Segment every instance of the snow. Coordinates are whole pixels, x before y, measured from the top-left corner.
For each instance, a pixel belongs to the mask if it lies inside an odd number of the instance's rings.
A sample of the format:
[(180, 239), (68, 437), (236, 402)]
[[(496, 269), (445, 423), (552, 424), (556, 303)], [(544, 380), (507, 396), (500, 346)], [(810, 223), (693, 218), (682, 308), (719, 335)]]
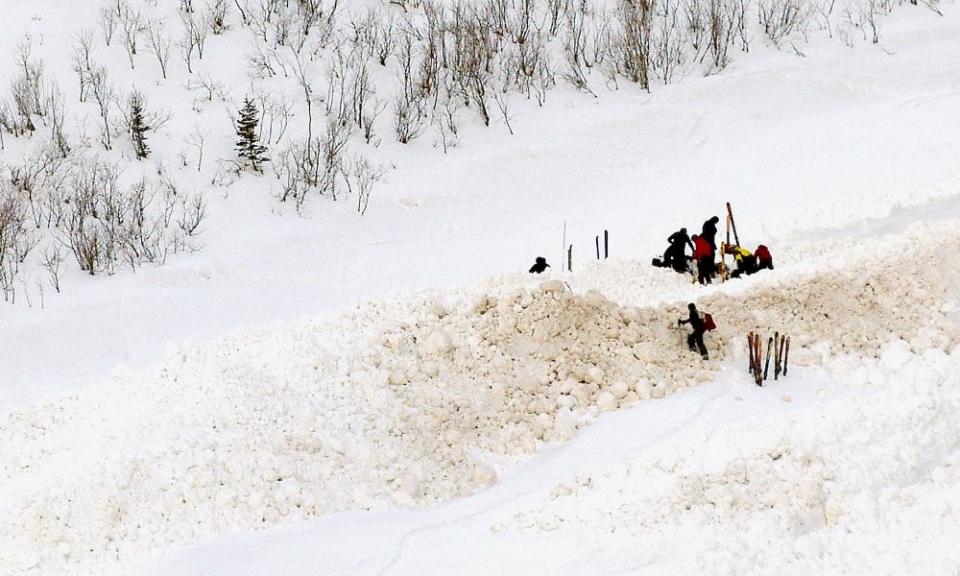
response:
[[(715, 382), (604, 417), (568, 443), (543, 452), (522, 465), (517, 474), (472, 497), (422, 511), (335, 515), (254, 535), (239, 535), (182, 551), (148, 574), (308, 574), (321, 565), (328, 574), (459, 574), (762, 573), (807, 574), (811, 573), (948, 574), (960, 561), (954, 542), (960, 532), (957, 522), (960, 445), (956, 424), (958, 351), (913, 354), (900, 371), (880, 372), (876, 361), (862, 363), (853, 374), (842, 365), (806, 370), (767, 389), (754, 388), (744, 373), (724, 372)], [(877, 383), (858, 382), (858, 372), (884, 374)], [(794, 400), (782, 403), (780, 391), (788, 391)]]
[[(960, 365), (958, 139), (958, 7), (947, 1), (941, 16), (905, 5), (885, 21), (881, 48), (813, 37), (802, 57), (758, 43), (719, 74), (641, 93), (626, 89), (593, 97), (558, 88), (543, 109), (517, 102), (513, 129), (466, 125), (461, 145), (446, 156), (426, 139), (405, 147), (387, 141), (373, 153), (391, 163), (389, 177), (362, 218), (348, 206), (314, 201), (301, 217), (272, 197), (277, 182), (248, 175), (231, 185), (211, 185), (190, 166), (174, 168), (187, 189), (210, 189), (202, 251), (111, 277), (66, 276), (64, 293), (0, 309), (0, 576), (59, 575), (538, 574), (954, 574), (960, 567)], [(669, 232), (717, 213), (732, 200), (744, 242), (771, 246), (778, 269), (707, 289), (648, 265)], [(33, 33), (47, 62), (65, 85), (70, 32), (93, 24), (96, 13), (81, 3), (11, 1), (9, 28)], [(168, 159), (185, 150), (180, 137), (192, 123), (222, 127), (233, 104), (196, 101), (180, 81), (149, 81), (148, 96), (172, 108), (174, 123), (154, 144)], [(742, 340), (750, 330), (793, 335), (790, 376), (757, 389), (746, 374)], [(245, 89), (237, 37), (210, 38), (209, 57), (197, 69), (226, 81), (235, 100)], [(707, 338), (711, 361), (686, 353), (676, 321), (692, 300), (720, 324)], [(121, 85), (144, 82), (147, 60), (130, 71), (118, 46), (99, 52)], [(561, 223), (575, 245), (574, 273), (559, 272)], [(592, 263), (593, 236), (611, 230), (613, 258)], [(555, 266), (543, 278), (521, 274), (539, 254)], [(207, 152), (210, 159), (230, 156), (231, 140), (220, 134)], [(0, 54), (11, 54), (20, 34), (0, 36)], [(22, 152), (16, 142), (0, 161)]]
[[(567, 221), (577, 268), (591, 258), (594, 235), (610, 229), (613, 255), (636, 257), (642, 263), (663, 250), (665, 237), (681, 225), (693, 226), (732, 200), (747, 244), (766, 242), (776, 254), (811, 228), (844, 226), (951, 195), (957, 184), (955, 169), (958, 95), (952, 80), (960, 51), (954, 39), (956, 6), (949, 2), (942, 17), (909, 6), (896, 13), (885, 30), (883, 49), (815, 38), (802, 58), (755, 43), (751, 53), (735, 59), (730, 69), (709, 78), (692, 77), (644, 95), (630, 90), (602, 93), (598, 99), (559, 90), (543, 110), (517, 102), (514, 138), (501, 127), (465, 126), (462, 146), (445, 156), (426, 139), (406, 148), (384, 142), (379, 153), (394, 166), (363, 219), (344, 205), (319, 202), (309, 205), (307, 219), (297, 218), (270, 196), (275, 180), (250, 177), (207, 194), (210, 205), (199, 254), (176, 257), (164, 267), (92, 282), (78, 273), (65, 278), (66, 295), (47, 294), (43, 313), (20, 306), (0, 309), (7, 330), (0, 334), (0, 358), (6, 385), (16, 392), (0, 397), (0, 406), (12, 407), (107, 379), (118, 363), (141, 368), (160, 362), (166, 344), (192, 338), (211, 339), (244, 329), (315, 314), (406, 291), (476, 283), (487, 275), (526, 269), (537, 254), (559, 265), (562, 221)], [(46, 39), (38, 48), (66, 91), (70, 60), (58, 57), (70, 35), (58, 33), (56, 42), (43, 32), (94, 26), (95, 14), (77, 3), (61, 10), (58, 3), (19, 3), (10, 26)], [(203, 104), (197, 115), (182, 81), (157, 85), (155, 101), (169, 107), (176, 122), (222, 128), (229, 121), (224, 103)], [(198, 70), (224, 80), (246, 73), (230, 54), (240, 50), (233, 36), (210, 37), (209, 57)], [(122, 47), (98, 48), (97, 59), (107, 63), (122, 89), (149, 72), (153, 91), (155, 66), (145, 55), (135, 71), (129, 70)], [(175, 136), (180, 125), (155, 138), (154, 149), (191, 153)], [(186, 189), (200, 189), (209, 185), (187, 168), (175, 170)], [(231, 140), (223, 135), (207, 152), (209, 159), (230, 156)], [(11, 55), (20, 35), (4, 35), (0, 52)], [(233, 86), (234, 100), (246, 88)]]
[[(934, 459), (949, 458), (957, 436), (942, 432), (954, 422), (948, 376), (960, 353), (958, 324), (942, 319), (938, 304), (955, 298), (932, 261), (945, 246), (960, 246), (960, 236), (945, 237), (933, 248), (912, 230), (887, 240), (882, 250), (843, 271), (794, 278), (789, 285), (719, 288), (701, 299), (701, 306), (725, 322), (708, 340), (715, 360), (705, 362), (677, 351), (684, 332), (668, 326), (682, 315), (682, 303), (640, 308), (617, 305), (592, 287), (637, 290), (627, 301), (648, 299), (646, 277), (684, 278), (663, 270), (605, 265), (537, 285), (522, 277), (517, 288), (501, 279), (498, 292), (429, 293), (388, 303), (372, 303), (328, 320), (297, 323), (206, 345), (182, 346), (152, 375), (133, 374), (54, 403), (12, 413), (1, 425), (0, 447), (14, 456), (2, 463), (6, 525), (22, 527), (0, 539), (5, 563), (42, 572), (99, 573), (146, 552), (221, 534), (355, 509), (384, 510), (397, 506), (426, 506), (475, 493), (494, 484), (506, 471), (481, 455), (522, 458), (549, 443), (565, 442), (599, 415), (709, 381), (743, 359), (734, 345), (749, 331), (791, 326), (793, 371), (828, 365), (842, 383), (868, 381), (907, 413), (931, 404), (942, 421), (920, 418), (907, 423), (927, 431)], [(629, 505), (603, 492), (595, 498), (617, 502), (609, 513), (584, 496), (593, 515), (566, 517), (561, 503), (547, 501), (542, 511), (517, 513), (519, 529), (541, 531), (582, 522), (603, 533), (615, 526), (659, 526), (683, 507), (728, 507), (695, 522), (749, 523), (772, 505), (784, 538), (804, 529), (813, 506), (840, 506), (819, 500), (826, 478), (807, 477), (807, 461), (784, 460), (793, 476), (781, 477), (766, 468), (762, 453), (735, 466), (720, 446), (738, 445), (739, 459), (748, 458), (737, 436), (799, 443), (797, 450), (832, 453), (828, 439), (859, 438), (857, 446), (873, 443), (874, 432), (853, 433), (851, 427), (865, 419), (889, 432), (905, 433), (902, 413), (889, 423), (858, 401), (851, 414), (831, 415), (811, 439), (772, 430), (801, 430), (804, 424), (728, 423), (722, 435), (694, 436), (693, 444), (677, 447), (664, 442), (651, 447), (685, 459), (666, 469), (647, 453), (632, 469), (611, 480), (611, 491), (661, 472), (679, 478), (664, 502), (643, 499)], [(903, 460), (923, 448), (914, 438), (879, 443)], [(759, 487), (736, 485), (742, 466), (757, 468)], [(707, 474), (692, 467), (713, 461), (704, 454), (715, 454), (724, 466)], [(709, 545), (739, 549), (749, 530), (736, 530), (737, 539)], [(868, 465), (842, 452), (832, 467)], [(707, 496), (689, 490), (716, 483)], [(909, 263), (901, 260), (904, 245), (914, 254)], [(628, 539), (650, 537), (626, 528)], [(710, 559), (695, 568), (730, 562)], [(780, 401), (794, 404), (792, 391)], [(888, 472), (898, 477), (914, 470)]]

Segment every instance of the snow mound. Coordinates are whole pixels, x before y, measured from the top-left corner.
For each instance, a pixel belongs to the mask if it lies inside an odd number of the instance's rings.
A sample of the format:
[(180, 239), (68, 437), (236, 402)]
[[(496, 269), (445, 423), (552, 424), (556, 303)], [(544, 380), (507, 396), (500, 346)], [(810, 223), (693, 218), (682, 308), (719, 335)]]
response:
[[(668, 567), (670, 572), (706, 574), (753, 573), (800, 574), (847, 572), (853, 567), (860, 573), (944, 573), (960, 562), (960, 552), (941, 543), (960, 539), (956, 515), (960, 502), (960, 429), (955, 418), (960, 408), (960, 346), (948, 354), (936, 349), (916, 354), (905, 341), (888, 346), (880, 358), (862, 362), (852, 371), (839, 364), (829, 388), (853, 387), (844, 394), (824, 391), (831, 397), (824, 405), (777, 417), (705, 426), (643, 451), (616, 467), (562, 480), (544, 501), (520, 512), (494, 529), (591, 535), (609, 556), (620, 558), (624, 566)], [(890, 371), (891, 358), (899, 367)]]

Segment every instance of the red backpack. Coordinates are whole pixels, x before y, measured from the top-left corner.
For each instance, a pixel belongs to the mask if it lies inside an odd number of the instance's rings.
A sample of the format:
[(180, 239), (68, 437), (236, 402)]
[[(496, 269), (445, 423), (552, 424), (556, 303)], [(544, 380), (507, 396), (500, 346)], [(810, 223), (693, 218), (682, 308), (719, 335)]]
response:
[(716, 329), (716, 325), (711, 314), (705, 312), (704, 317), (704, 329), (707, 331), (712, 331)]

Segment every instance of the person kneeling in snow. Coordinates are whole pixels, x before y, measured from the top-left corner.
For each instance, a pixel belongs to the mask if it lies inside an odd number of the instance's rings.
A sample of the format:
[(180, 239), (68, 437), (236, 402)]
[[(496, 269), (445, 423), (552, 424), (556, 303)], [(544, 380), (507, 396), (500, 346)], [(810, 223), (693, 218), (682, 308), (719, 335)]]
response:
[(767, 269), (772, 270), (774, 269), (772, 256), (767, 246), (761, 244), (757, 248), (755, 254), (757, 262), (757, 271)]
[(546, 269), (550, 267), (547, 263), (544, 257), (537, 257), (534, 265), (530, 268), (529, 273), (533, 274), (534, 273), (539, 274), (543, 273)]
[[(680, 230), (672, 234), (668, 239), (669, 246), (664, 253), (660, 266), (665, 267), (672, 267), (676, 272), (685, 273), (689, 271), (689, 265), (685, 250), (686, 246), (690, 246), (692, 252), (695, 248), (685, 228), (681, 228)], [(658, 265), (655, 260), (654, 265)]]
[(733, 272), (732, 277), (737, 278), (744, 275), (751, 275), (763, 269), (773, 269), (772, 257), (768, 248), (764, 245), (759, 245), (755, 254), (752, 254), (747, 250), (738, 246), (732, 248), (729, 252), (733, 254), (737, 266), (737, 270)]
[(751, 275), (757, 271), (757, 261), (755, 256), (747, 250), (739, 246), (734, 246), (728, 250), (734, 257), (736, 268), (731, 275), (732, 278), (738, 278), (744, 275)]
[(705, 346), (703, 338), (704, 334), (708, 329), (705, 319), (700, 317), (699, 313), (694, 303), (688, 304), (689, 315), (687, 320), (678, 319), (678, 325), (689, 324), (694, 331), (686, 337), (689, 350), (694, 351), (695, 345), (704, 360), (709, 360), (708, 352)]

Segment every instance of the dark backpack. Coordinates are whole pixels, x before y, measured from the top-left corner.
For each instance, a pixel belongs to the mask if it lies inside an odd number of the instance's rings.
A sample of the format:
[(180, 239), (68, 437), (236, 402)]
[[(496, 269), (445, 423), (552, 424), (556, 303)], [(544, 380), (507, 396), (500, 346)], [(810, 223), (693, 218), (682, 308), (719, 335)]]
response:
[(705, 312), (704, 317), (704, 329), (707, 331), (712, 331), (716, 329), (716, 325), (711, 314)]

